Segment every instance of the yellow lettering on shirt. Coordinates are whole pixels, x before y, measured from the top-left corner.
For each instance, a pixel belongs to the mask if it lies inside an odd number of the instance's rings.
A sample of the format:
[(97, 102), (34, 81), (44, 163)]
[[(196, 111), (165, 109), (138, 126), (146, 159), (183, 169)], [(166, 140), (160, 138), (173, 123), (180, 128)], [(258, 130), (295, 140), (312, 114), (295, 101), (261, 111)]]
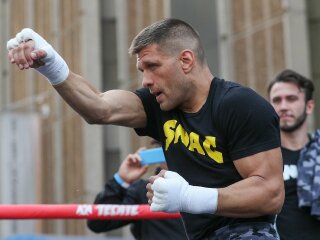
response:
[(212, 159), (216, 162), (220, 164), (224, 162), (223, 158), (223, 154), (219, 151), (216, 150), (216, 137), (212, 136), (204, 136), (205, 140), (201, 143), (199, 134), (192, 132), (188, 133), (182, 126), (181, 124), (177, 124), (177, 120), (167, 120), (163, 126), (164, 134), (166, 138), (165, 143), (165, 151), (167, 151), (171, 144), (176, 144), (179, 142), (183, 143), (183, 144), (188, 150), (192, 152), (196, 151), (202, 155), (206, 155)]
[(205, 155), (205, 153), (200, 144), (199, 139), (199, 135), (193, 132), (191, 132), (190, 135), (190, 144), (188, 149), (193, 152), (194, 152), (195, 148), (199, 154), (204, 155)]
[(216, 137), (208, 136), (206, 136), (204, 143), (203, 141), (203, 146), (206, 151), (206, 152), (210, 158), (214, 159), (217, 163), (223, 163), (223, 157), (221, 152), (215, 150), (211, 150), (214, 149), (216, 146)]
[(167, 150), (173, 140), (175, 135), (175, 131), (174, 131), (177, 121), (175, 120), (170, 120), (166, 122), (165, 122), (163, 127), (164, 131), (164, 134), (166, 138), (165, 149), (166, 150)]
[(177, 143), (180, 137), (182, 143), (187, 147), (189, 143), (189, 137), (187, 132), (182, 128), (181, 124), (179, 124), (175, 131), (175, 138), (174, 143)]

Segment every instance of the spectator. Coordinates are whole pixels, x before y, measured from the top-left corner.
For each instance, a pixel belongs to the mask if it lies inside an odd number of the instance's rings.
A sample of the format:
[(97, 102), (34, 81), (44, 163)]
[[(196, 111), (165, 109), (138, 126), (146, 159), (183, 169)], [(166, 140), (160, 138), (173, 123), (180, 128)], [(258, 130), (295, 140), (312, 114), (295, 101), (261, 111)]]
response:
[[(96, 197), (94, 204), (101, 204), (147, 204), (146, 189), (147, 181), (141, 178), (146, 172), (149, 165), (141, 166), (140, 162), (141, 160), (138, 151), (136, 153), (128, 155), (122, 163), (114, 177), (106, 182), (104, 189)], [(105, 232), (122, 227), (126, 225), (131, 224), (130, 228), (133, 235), (137, 240), (148, 240), (152, 239), (157, 240), (161, 240), (165, 239), (172, 240), (186, 240), (187, 238), (181, 219), (165, 219), (161, 220), (88, 220), (87, 223), (88, 227), (93, 231), (97, 233)], [(157, 168), (156, 173), (157, 173), (162, 169), (166, 169), (166, 164), (164, 163)], [(152, 147), (160, 147), (159, 143), (153, 140)]]
[[(276, 224), (281, 240), (316, 240), (320, 239), (320, 221), (315, 218), (320, 216), (320, 181), (318, 181), (320, 174), (320, 130), (317, 130), (312, 138), (309, 137), (308, 132), (307, 120), (314, 110), (314, 101), (312, 96), (314, 89), (312, 81), (298, 73), (291, 70), (283, 70), (268, 87), (268, 93), (270, 101), (280, 118), (281, 142), (281, 146), (284, 164), (284, 168), (283, 175), (285, 183), (285, 201), (282, 210), (277, 218)], [(317, 158), (318, 164), (315, 163)], [(309, 196), (314, 195), (314, 198)]]

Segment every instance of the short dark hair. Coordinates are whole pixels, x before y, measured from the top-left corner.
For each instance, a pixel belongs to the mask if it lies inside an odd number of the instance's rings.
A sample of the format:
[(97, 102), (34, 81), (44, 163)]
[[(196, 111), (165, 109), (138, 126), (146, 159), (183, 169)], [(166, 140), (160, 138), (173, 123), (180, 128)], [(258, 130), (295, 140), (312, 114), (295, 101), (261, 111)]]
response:
[(143, 49), (148, 46), (152, 44), (157, 44), (164, 52), (168, 52), (170, 54), (176, 53), (181, 51), (184, 49), (189, 49), (194, 51), (198, 60), (202, 63), (206, 62), (204, 51), (200, 39), (199, 35), (193, 27), (187, 23), (181, 20), (172, 18), (168, 18), (154, 23), (151, 25), (143, 29), (133, 40), (129, 49), (129, 54), (132, 55), (137, 54)]
[(274, 84), (278, 82), (292, 83), (296, 85), (300, 90), (304, 91), (306, 101), (313, 99), (314, 84), (311, 80), (296, 72), (292, 70), (288, 69), (286, 69), (278, 74), (273, 81), (269, 84), (268, 89), (268, 95), (270, 95), (270, 92)]

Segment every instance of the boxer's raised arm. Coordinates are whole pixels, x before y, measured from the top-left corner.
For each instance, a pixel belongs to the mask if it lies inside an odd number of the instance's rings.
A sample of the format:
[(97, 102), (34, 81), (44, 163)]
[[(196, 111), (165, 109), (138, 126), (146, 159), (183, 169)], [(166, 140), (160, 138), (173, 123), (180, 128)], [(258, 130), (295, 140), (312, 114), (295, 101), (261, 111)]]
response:
[(55, 88), (68, 104), (74, 109), (90, 124), (111, 124), (139, 128), (146, 126), (146, 114), (144, 110), (143, 105), (139, 97), (132, 92), (123, 90), (110, 90), (103, 93), (97, 91), (96, 89), (80, 76), (70, 72), (70, 73), (66, 81), (54, 86)]
[(146, 123), (146, 115), (141, 101), (135, 94), (129, 91), (119, 90), (113, 90), (102, 93), (97, 90), (87, 81), (82, 77), (70, 71), (67, 64), (63, 59), (45, 39), (31, 29), (26, 28), (17, 34), (15, 38), (10, 39), (7, 44), (9, 62), (17, 65), (20, 70), (33, 68), (45, 76), (54, 87), (69, 105), (83, 117), (88, 123), (103, 124), (112, 124), (133, 127), (144, 127)]

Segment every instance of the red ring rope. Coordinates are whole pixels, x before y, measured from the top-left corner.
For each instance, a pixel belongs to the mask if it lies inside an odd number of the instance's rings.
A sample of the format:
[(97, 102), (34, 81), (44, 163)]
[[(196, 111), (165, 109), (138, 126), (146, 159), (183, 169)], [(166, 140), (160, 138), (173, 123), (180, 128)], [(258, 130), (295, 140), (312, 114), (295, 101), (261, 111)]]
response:
[(150, 219), (157, 219), (180, 218), (180, 213), (150, 212), (150, 206), (146, 204), (142, 205), (123, 205), (101, 204), (93, 205), (95, 204), (13, 204), (0, 204), (0, 219), (93, 219), (116, 220), (127, 220)]

